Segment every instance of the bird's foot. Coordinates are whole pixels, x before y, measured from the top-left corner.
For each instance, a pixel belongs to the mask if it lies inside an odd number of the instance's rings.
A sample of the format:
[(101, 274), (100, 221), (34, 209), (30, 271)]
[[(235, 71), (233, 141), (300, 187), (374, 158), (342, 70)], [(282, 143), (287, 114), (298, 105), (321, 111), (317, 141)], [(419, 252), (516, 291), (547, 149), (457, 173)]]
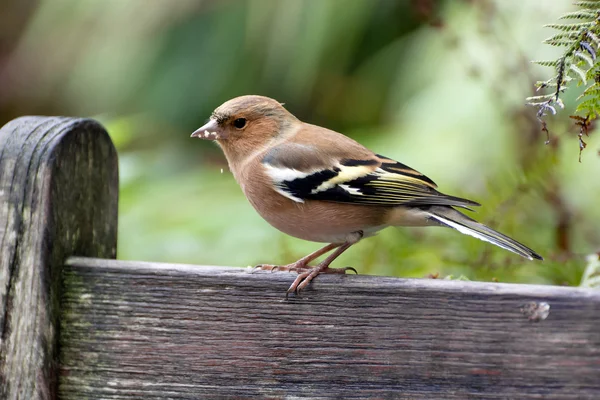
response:
[(306, 272), (313, 269), (313, 267), (308, 266), (306, 262), (298, 261), (290, 264), (284, 265), (259, 264), (252, 269), (255, 270), (259, 269), (266, 270), (271, 272), (276, 271), (284, 271), (301, 273)]
[(357, 271), (352, 267), (336, 268), (329, 268), (328, 265), (319, 264), (318, 266), (314, 267), (305, 267), (304, 269), (305, 271), (299, 274), (289, 288), (286, 293), (286, 300), (291, 292), (296, 294), (296, 295), (308, 285), (312, 280), (314, 278), (320, 274), (345, 274), (348, 270), (352, 271), (357, 275)]

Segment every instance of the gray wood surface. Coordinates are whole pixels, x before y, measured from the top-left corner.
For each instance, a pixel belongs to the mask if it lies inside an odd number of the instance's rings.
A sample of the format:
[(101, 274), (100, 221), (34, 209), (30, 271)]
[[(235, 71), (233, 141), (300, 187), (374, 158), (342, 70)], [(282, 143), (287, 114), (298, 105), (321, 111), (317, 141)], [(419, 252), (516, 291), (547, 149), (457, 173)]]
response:
[[(260, 271), (251, 274), (242, 269), (71, 258), (65, 268), (65, 285), (61, 323), (61, 377), (59, 389), (61, 399), (255, 398), (274, 398), (539, 399), (600, 399), (600, 292), (587, 289), (543, 286), (411, 279), (348, 275), (319, 276), (299, 298), (283, 299), (294, 274)], [(548, 316), (533, 314), (531, 304), (549, 304)]]
[(107, 258), (115, 256), (117, 219), (117, 175), (116, 152), (105, 130), (97, 123), (91, 120), (50, 117), (23, 117), (10, 122), (0, 129), (0, 399), (41, 399), (56, 398), (57, 370), (58, 312), (62, 265), (69, 255), (97, 256)]

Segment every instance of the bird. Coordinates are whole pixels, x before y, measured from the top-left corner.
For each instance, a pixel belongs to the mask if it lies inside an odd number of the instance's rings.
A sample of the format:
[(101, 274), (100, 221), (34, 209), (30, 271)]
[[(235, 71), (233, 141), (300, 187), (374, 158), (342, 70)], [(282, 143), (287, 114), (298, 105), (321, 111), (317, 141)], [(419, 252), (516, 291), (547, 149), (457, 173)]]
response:
[[(465, 215), (459, 209), (470, 209), (481, 204), (474, 201), (441, 193), (430, 178), (402, 163), (371, 151), (356, 141), (338, 132), (301, 121), (274, 99), (256, 95), (245, 95), (227, 101), (215, 109), (207, 123), (192, 133), (192, 137), (216, 142), (223, 152), (233, 175), (250, 203), (262, 218), (275, 228), (288, 235), (308, 241), (327, 243), (325, 246), (292, 263), (285, 265), (259, 264), (256, 269), (289, 271), (299, 273), (285, 294), (299, 294), (318, 274), (356, 272), (355, 268), (330, 268), (330, 264), (341, 254), (362, 239), (372, 236), (384, 228), (394, 226), (438, 226), (450, 228), (495, 245), (531, 260), (543, 260), (542, 256), (526, 246)], [(326, 253), (330, 254), (315, 266), (308, 265)]]

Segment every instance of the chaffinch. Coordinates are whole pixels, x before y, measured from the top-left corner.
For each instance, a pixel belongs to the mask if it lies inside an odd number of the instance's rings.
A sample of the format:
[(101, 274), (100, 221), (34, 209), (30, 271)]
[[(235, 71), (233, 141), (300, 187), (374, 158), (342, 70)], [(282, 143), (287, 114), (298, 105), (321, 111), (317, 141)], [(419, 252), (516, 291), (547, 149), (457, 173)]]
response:
[[(261, 264), (257, 268), (296, 271), (298, 275), (286, 293), (301, 291), (317, 275), (323, 273), (345, 273), (349, 268), (329, 268), (330, 263), (351, 246), (363, 238), (371, 236), (381, 229), (391, 226), (443, 226), (491, 243), (529, 259), (543, 259), (535, 251), (459, 212), (456, 208), (468, 208), (481, 205), (470, 200), (440, 193), (432, 180), (408, 166), (373, 152), (355, 141), (337, 132), (300, 121), (275, 100), (261, 96), (250, 95), (235, 98), (226, 102), (215, 110), (206, 124), (193, 133), (192, 137), (215, 141), (223, 150), (231, 171), (251, 204), (266, 221), (284, 233), (304, 240), (329, 243), (324, 247), (288, 265), (278, 266)], [(333, 252), (315, 267), (310, 267), (309, 262), (329, 252)]]

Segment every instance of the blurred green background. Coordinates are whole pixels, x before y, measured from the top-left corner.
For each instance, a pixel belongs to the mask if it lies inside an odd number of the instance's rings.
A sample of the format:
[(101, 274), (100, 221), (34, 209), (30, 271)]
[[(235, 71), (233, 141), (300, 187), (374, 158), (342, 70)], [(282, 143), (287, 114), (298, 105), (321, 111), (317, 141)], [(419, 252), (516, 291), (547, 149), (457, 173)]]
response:
[(549, 78), (554, 71), (529, 64), (530, 59), (555, 59), (561, 50), (540, 44), (552, 32), (542, 27), (573, 7), (568, 1), (364, 0), (126, 0), (4, 0), (0, 5), (0, 126), (18, 116), (35, 114), (95, 117), (106, 126), (120, 154), (119, 258), (235, 266), (291, 262), (321, 245), (287, 237), (264, 222), (249, 205), (235, 182), (218, 147), (188, 136), (205, 121), (216, 106), (237, 95), (260, 94), (276, 98), (300, 119), (348, 134), (377, 152), (412, 166), (435, 180), (442, 192), (473, 199), (485, 205), (473, 216), (533, 248), (547, 258), (544, 262), (531, 262), (486, 243), (446, 229), (390, 229), (353, 247), (336, 262), (336, 266), (354, 265), (360, 273), (413, 277), (463, 275), (470, 279), (578, 285), (585, 264), (584, 255), (600, 250), (600, 163), (598, 138), (592, 133), (580, 164), (575, 129), (569, 121), (569, 99), (575, 99), (576, 91), (565, 98), (568, 108), (548, 121), (552, 137), (549, 146), (531, 107), (525, 106), (525, 97), (534, 94), (534, 81)]

